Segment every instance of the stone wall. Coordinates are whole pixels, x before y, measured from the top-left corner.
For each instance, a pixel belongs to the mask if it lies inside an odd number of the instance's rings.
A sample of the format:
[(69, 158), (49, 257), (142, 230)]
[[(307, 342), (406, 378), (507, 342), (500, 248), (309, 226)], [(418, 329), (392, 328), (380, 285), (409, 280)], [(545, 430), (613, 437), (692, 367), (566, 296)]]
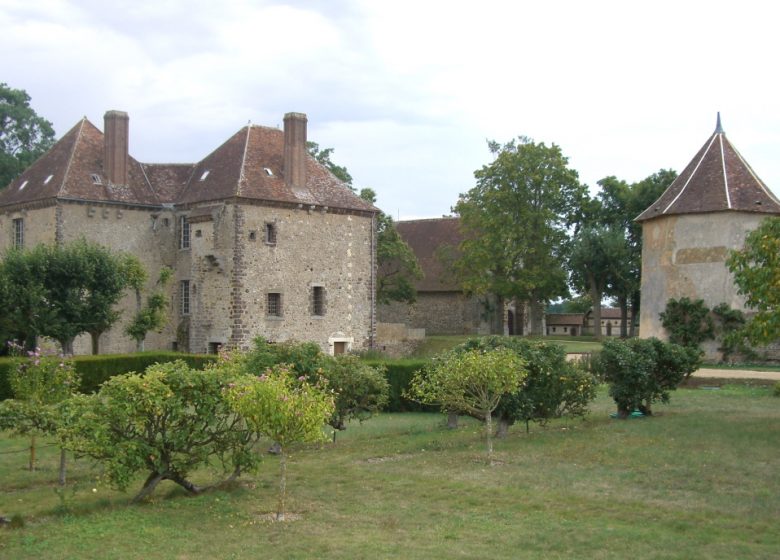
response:
[[(702, 299), (710, 309), (723, 302), (735, 309), (744, 309), (744, 299), (737, 293), (731, 274), (724, 264), (730, 250), (742, 248), (747, 233), (756, 228), (765, 215), (737, 212), (721, 212), (708, 214), (671, 216), (650, 220), (643, 224), (643, 237), (640, 336), (667, 339), (667, 333), (661, 324), (660, 313), (664, 311), (669, 299), (686, 296), (692, 299)], [(704, 348), (708, 358), (718, 358), (717, 343), (711, 341)]]
[(0, 254), (14, 246), (14, 220), (22, 218), (24, 225), (24, 247), (29, 248), (41, 243), (50, 244), (55, 242), (57, 227), (57, 210), (55, 206), (48, 206), (21, 210), (0, 212)]
[(395, 302), (379, 306), (377, 316), (379, 321), (387, 323), (404, 323), (410, 327), (425, 329), (427, 335), (448, 334), (489, 334), (489, 326), (483, 318), (485, 307), (478, 298), (466, 296), (458, 292), (418, 292), (416, 303), (410, 304)]
[[(253, 338), (260, 336), (272, 341), (303, 340), (317, 342), (325, 352), (333, 352), (335, 343), (344, 343), (346, 351), (369, 348), (372, 311), (372, 219), (368, 217), (299, 208), (268, 207), (251, 205), (235, 205), (232, 209), (233, 241), (232, 250), (227, 242), (218, 245), (221, 258), (226, 265), (224, 277), (230, 281), (231, 306), (227, 313), (229, 328), (220, 318), (217, 325), (202, 329), (210, 338), (207, 342), (225, 340), (238, 347), (249, 347)], [(318, 316), (313, 313), (312, 293), (315, 286), (322, 289), (324, 296), (324, 313)], [(271, 316), (268, 311), (268, 293), (281, 294), (282, 316)], [(190, 319), (194, 334), (213, 312), (208, 313), (203, 309), (192, 315)], [(265, 242), (266, 224), (272, 224), (276, 234), (276, 244)], [(191, 338), (193, 345), (202, 343), (206, 338)], [(221, 281), (214, 279), (211, 284), (214, 290)], [(205, 249), (197, 248), (198, 256)], [(193, 259), (193, 270), (198, 266)], [(227, 228), (222, 235), (229, 236)], [(205, 275), (219, 274), (212, 271)]]

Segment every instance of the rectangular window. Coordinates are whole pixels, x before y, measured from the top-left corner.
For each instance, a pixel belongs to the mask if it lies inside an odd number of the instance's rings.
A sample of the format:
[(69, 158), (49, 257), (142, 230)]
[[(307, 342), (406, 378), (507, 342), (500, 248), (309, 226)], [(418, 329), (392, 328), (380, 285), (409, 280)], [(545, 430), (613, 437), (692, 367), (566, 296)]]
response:
[(190, 280), (182, 280), (180, 283), (180, 310), (182, 316), (186, 316), (190, 314)]
[(13, 231), (14, 247), (18, 248), (22, 248), (24, 245), (24, 218), (18, 218), (13, 220)]
[(190, 248), (190, 225), (187, 216), (180, 216), (179, 220), (180, 228), (180, 249), (186, 249)]
[(271, 223), (265, 223), (265, 243), (271, 245), (276, 245), (277, 241), (277, 233), (276, 229), (275, 224)]
[(269, 316), (282, 317), (282, 300), (281, 293), (272, 292), (267, 294), (267, 315)]
[(313, 286), (312, 289), (312, 314), (316, 316), (325, 316), (325, 294), (323, 286)]

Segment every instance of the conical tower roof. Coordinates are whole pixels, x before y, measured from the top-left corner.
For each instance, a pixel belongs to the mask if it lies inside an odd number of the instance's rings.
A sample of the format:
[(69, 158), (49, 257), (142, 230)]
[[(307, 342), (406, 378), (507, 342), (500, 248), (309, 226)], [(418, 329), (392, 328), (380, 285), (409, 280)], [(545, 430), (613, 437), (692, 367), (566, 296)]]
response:
[(733, 211), (772, 214), (780, 214), (780, 202), (757, 175), (730, 142), (726, 136), (721, 125), (720, 114), (718, 114), (716, 128), (711, 136), (679, 176), (653, 204), (638, 216), (637, 221), (643, 221), (664, 216), (673, 215)]

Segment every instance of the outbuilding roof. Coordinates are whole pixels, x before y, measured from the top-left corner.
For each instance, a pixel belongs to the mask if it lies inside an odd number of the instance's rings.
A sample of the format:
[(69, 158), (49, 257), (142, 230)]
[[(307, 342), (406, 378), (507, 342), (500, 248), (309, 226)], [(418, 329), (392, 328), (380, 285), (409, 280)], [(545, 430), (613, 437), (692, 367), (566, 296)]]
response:
[(637, 221), (644, 221), (663, 216), (671, 215), (733, 211), (773, 214), (780, 214), (780, 202), (753, 170), (727, 138), (721, 125), (720, 115), (718, 114), (716, 129), (680, 175), (654, 203), (637, 217)]
[(443, 218), (402, 221), (396, 222), (395, 226), (400, 236), (410, 247), (414, 253), (425, 276), (415, 284), (416, 291), (423, 292), (462, 291), (449, 265), (446, 253), (454, 256), (463, 238), (460, 228), (460, 218), (447, 217)]

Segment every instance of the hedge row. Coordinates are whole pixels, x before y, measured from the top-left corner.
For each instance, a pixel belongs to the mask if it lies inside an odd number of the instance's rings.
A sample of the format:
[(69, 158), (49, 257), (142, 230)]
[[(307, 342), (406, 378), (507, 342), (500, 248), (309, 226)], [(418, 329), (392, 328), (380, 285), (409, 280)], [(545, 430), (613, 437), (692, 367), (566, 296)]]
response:
[[(216, 355), (199, 355), (170, 352), (142, 352), (144, 353), (77, 356), (73, 358), (74, 366), (81, 377), (81, 392), (88, 393), (96, 392), (102, 383), (113, 376), (133, 371), (141, 372), (154, 363), (172, 361), (178, 359), (184, 360), (191, 368), (202, 369), (206, 364), (216, 360)], [(412, 412), (437, 410), (437, 408), (425, 405), (406, 399), (403, 395), (407, 390), (415, 372), (427, 364), (428, 360), (414, 359), (399, 359), (395, 360), (379, 359), (365, 360), (371, 366), (384, 367), (390, 388), (390, 396), (387, 410), (391, 412)], [(23, 358), (5, 358), (0, 358), (0, 400), (13, 397), (8, 382), (8, 374)]]
[(430, 360), (416, 359), (369, 359), (364, 361), (369, 365), (376, 367), (385, 367), (385, 374), (390, 387), (389, 401), (385, 411), (392, 412), (404, 412), (435, 411), (439, 408), (425, 405), (407, 399), (403, 396), (409, 387), (412, 378), (415, 372), (428, 364)]
[[(141, 372), (154, 363), (169, 362), (179, 359), (184, 361), (191, 367), (197, 369), (203, 369), (206, 364), (216, 361), (217, 355), (207, 355), (185, 354), (173, 352), (143, 352), (144, 353), (76, 356), (73, 360), (75, 369), (81, 376), (81, 392), (88, 393), (96, 392), (102, 383), (112, 376), (130, 372)], [(8, 381), (8, 374), (22, 360), (27, 358), (11, 358), (5, 357), (0, 359), (0, 400), (13, 397)]]

